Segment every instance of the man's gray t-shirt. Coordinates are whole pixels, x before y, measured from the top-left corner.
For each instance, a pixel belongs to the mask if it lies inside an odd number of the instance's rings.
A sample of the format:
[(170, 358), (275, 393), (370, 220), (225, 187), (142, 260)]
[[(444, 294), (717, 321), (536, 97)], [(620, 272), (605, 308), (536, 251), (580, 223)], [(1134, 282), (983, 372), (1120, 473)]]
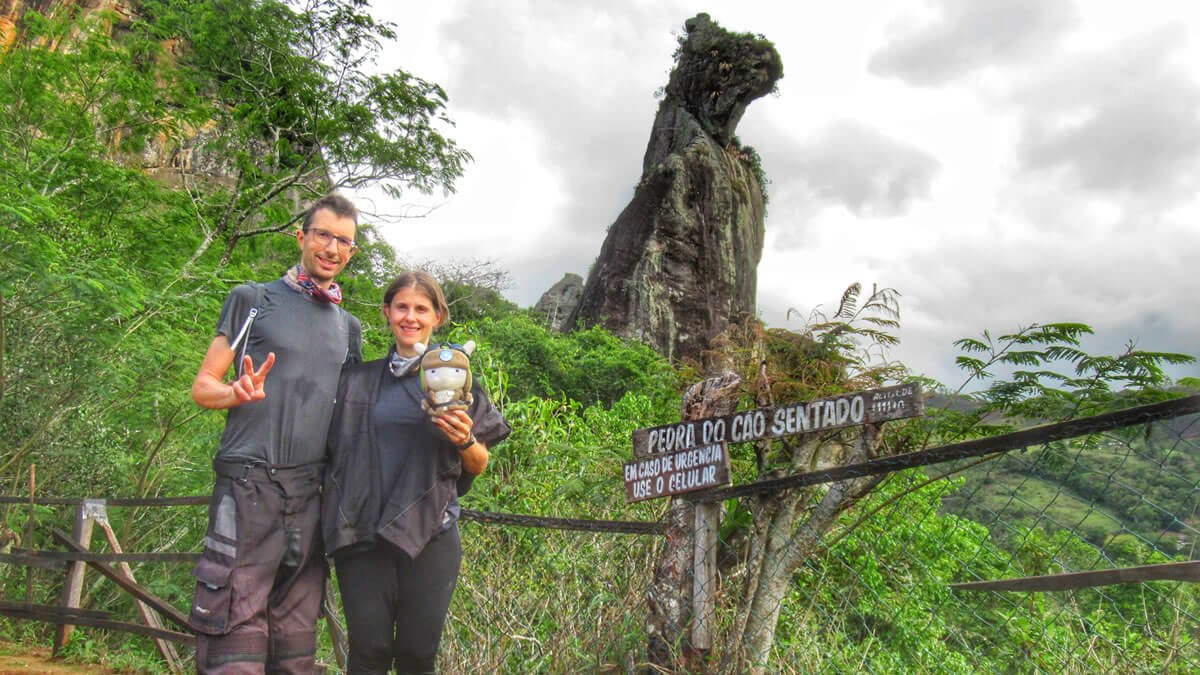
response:
[[(260, 368), (271, 351), (277, 358), (264, 382), (265, 398), (229, 409), (218, 456), (262, 460), (276, 466), (295, 466), (324, 460), (327, 433), (334, 406), (339, 376), (343, 364), (361, 362), (361, 330), (358, 320), (336, 305), (318, 300), (292, 288), (281, 279), (264, 284), (262, 303), (257, 302), (259, 292), (254, 284), (239, 285), (227, 296), (217, 327), (217, 334), (226, 336), (232, 345), (246, 322), (251, 308), (258, 306), (258, 311), (249, 331), (245, 353), (251, 356), (255, 370)], [(240, 375), (242, 349), (239, 343), (235, 348), (235, 367)]]

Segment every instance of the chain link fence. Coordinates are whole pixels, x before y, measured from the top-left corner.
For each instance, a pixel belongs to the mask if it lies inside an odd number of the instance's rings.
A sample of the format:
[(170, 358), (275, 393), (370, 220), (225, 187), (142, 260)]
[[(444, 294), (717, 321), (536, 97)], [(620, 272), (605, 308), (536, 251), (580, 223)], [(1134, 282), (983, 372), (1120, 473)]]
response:
[[(851, 472), (830, 483), (797, 480), (763, 489), (734, 486), (736, 500), (723, 501), (717, 564), (711, 651), (689, 654), (687, 629), (676, 644), (677, 667), (699, 672), (1057, 672), (1194, 672), (1200, 669), (1200, 584), (1194, 559), (1200, 504), (1200, 417), (1190, 414), (968, 456), (935, 456), (936, 464), (881, 473)], [(484, 515), (463, 522), (464, 566), (442, 649), (446, 671), (543, 672), (646, 672), (648, 599), (665, 541), (652, 530), (613, 524), (510, 522)], [(777, 542), (815, 541), (809, 552), (792, 557), (764, 555), (754, 535), (768, 519), (790, 509), (794, 530)], [(837, 490), (864, 489), (863, 496), (821, 528), (818, 515)], [(767, 655), (748, 661), (736, 659), (760, 624), (770, 633)], [(1031, 590), (995, 590), (971, 586), (975, 582), (1022, 579)], [(791, 566), (778, 575), (760, 567), (773, 560)], [(1098, 570), (1125, 570), (1103, 578)]]
[[(1182, 673), (1200, 671), (1200, 572), (1195, 559), (1200, 514), (1200, 415), (1191, 413), (1099, 430), (1082, 423), (1048, 439), (998, 446), (999, 437), (936, 449), (920, 457), (879, 457), (864, 464), (841, 465), (718, 490), (680, 504), (716, 503), (721, 512), (713, 587), (681, 589), (675, 598), (655, 592), (671, 541), (668, 517), (659, 522), (601, 521), (465, 511), (461, 527), (465, 557), (440, 655), (444, 672), (651, 672), (649, 614), (677, 611), (686, 620), (677, 635), (667, 635), (676, 660), (665, 666), (695, 672), (947, 672)], [(687, 607), (663, 605), (688, 602), (698, 589), (712, 597), (711, 649), (694, 651)], [(25, 574), (12, 565), (7, 574), (17, 596)], [(786, 524), (792, 528), (768, 544), (766, 535)], [(693, 569), (672, 570), (690, 586)], [(743, 446), (733, 451), (743, 463), (752, 452)], [(197, 498), (177, 498), (163, 503), (192, 504)], [(765, 639), (766, 650), (755, 653), (750, 646)], [(987, 586), (1002, 579), (1015, 590)], [(784, 544), (795, 546), (791, 556), (780, 554)]]
[(461, 527), (464, 548), (463, 567), (448, 620), (440, 656), (443, 672), (634, 672), (640, 667), (645, 649), (646, 588), (652, 571), (659, 537), (587, 533), (545, 529), (497, 527), (467, 523)]

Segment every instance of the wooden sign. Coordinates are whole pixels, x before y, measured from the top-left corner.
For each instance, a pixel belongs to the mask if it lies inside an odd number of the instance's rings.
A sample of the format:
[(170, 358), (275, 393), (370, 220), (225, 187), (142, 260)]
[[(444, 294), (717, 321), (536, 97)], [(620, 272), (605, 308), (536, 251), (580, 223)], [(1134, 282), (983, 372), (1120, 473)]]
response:
[(919, 384), (911, 383), (857, 392), (805, 402), (748, 410), (721, 417), (685, 421), (675, 424), (637, 430), (632, 433), (634, 456), (640, 458), (676, 453), (683, 450), (720, 443), (736, 443), (783, 437), (922, 415), (924, 404)]
[(627, 502), (633, 502), (673, 495), (729, 484), (729, 459), (726, 445), (721, 443), (692, 449), (635, 460), (624, 465), (625, 490)]

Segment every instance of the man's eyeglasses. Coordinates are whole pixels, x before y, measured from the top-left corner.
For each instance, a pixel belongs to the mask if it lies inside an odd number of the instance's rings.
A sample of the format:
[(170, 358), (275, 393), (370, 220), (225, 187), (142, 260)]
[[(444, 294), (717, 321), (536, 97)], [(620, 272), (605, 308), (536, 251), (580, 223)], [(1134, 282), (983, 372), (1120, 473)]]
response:
[(317, 228), (310, 228), (307, 233), (316, 243), (321, 248), (327, 248), (331, 241), (336, 241), (340, 251), (354, 251), (357, 247), (353, 240), (343, 237), (335, 235), (329, 231)]

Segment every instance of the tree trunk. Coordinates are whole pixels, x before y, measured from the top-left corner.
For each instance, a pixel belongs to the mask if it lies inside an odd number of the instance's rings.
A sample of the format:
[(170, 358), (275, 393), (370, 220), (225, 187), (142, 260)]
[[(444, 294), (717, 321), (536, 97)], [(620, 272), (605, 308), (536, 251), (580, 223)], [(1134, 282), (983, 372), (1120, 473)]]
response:
[(647, 593), (649, 612), (647, 622), (648, 662), (669, 671), (677, 670), (682, 662), (681, 657), (688, 647), (686, 628), (690, 622), (692, 589), (691, 580), (694, 541), (693, 536), (694, 504), (687, 500), (673, 498), (665, 518), (666, 529), (663, 548), (656, 566), (654, 579)]
[[(724, 660), (722, 670), (726, 672), (762, 673), (767, 671), (780, 611), (795, 571), (822, 547), (825, 536), (837, 521), (838, 516), (875, 487), (881, 478), (867, 477), (831, 483), (821, 496), (819, 487), (781, 492), (763, 496), (750, 505), (755, 514), (750, 557), (731, 642), (734, 647)], [(854, 443), (854, 448), (844, 460), (847, 464), (865, 461), (879, 445), (877, 428), (865, 424)], [(806, 464), (820, 450), (821, 440), (815, 436), (802, 439), (793, 452), (793, 457)], [(811, 510), (805, 508), (813, 498), (818, 500)]]

